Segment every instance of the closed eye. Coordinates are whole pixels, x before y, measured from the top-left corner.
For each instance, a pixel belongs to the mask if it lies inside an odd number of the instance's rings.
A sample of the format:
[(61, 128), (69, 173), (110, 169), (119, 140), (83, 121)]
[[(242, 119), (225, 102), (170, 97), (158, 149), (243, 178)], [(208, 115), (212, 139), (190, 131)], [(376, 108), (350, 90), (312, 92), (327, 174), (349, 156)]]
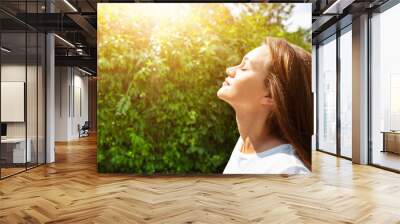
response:
[(248, 59), (246, 56), (242, 61), (240, 65), (239, 64), (239, 68), (241, 71), (245, 71), (249, 70), (247, 67), (247, 63), (245, 63), (249, 60)]
[(248, 69), (244, 68), (245, 66), (244, 62), (243, 61), (238, 67), (241, 71), (245, 71)]

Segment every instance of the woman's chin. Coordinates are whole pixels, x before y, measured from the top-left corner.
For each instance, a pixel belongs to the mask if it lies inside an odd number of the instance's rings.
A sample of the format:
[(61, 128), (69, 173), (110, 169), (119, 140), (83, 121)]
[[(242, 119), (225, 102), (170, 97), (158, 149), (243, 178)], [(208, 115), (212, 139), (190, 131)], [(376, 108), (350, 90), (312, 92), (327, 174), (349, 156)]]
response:
[(230, 99), (229, 92), (226, 86), (223, 86), (218, 90), (217, 94), (218, 98), (229, 103), (229, 97)]
[(222, 100), (226, 99), (225, 98), (226, 93), (225, 92), (225, 88), (223, 85), (217, 92), (217, 97), (221, 99)]

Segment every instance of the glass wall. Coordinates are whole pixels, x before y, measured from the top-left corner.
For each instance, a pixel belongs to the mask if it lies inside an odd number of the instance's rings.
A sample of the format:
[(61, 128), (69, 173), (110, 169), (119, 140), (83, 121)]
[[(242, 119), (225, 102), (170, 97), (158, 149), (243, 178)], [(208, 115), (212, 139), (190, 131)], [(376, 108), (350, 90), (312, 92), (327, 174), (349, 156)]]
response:
[(400, 3), (381, 13), (373, 15), (371, 19), (371, 87), (370, 109), (371, 129), (370, 131), (372, 143), (371, 162), (373, 164), (397, 170), (400, 170), (400, 76), (400, 64), (398, 58), (398, 52), (400, 52), (400, 46), (398, 41), (400, 38), (400, 33), (396, 28), (400, 19)]
[[(0, 107), (1, 115), (1, 132), (2, 134), (0, 148), (0, 178), (6, 177), (39, 165), (45, 162), (45, 73), (44, 65), (45, 63), (45, 35), (34, 28), (16, 19), (10, 14), (6, 14), (0, 11), (0, 39), (1, 55), (0, 59), (1, 103)], [(16, 5), (12, 2), (1, 2), (0, 7), (6, 6), (10, 9), (15, 9), (17, 13), (25, 13), (23, 12), (35, 13), (43, 11), (43, 1), (32, 1), (27, 3), (26, 1), (21, 1)]]
[(26, 169), (26, 161), (30, 162), (30, 151), (25, 149), (30, 146), (30, 142), (26, 142), (26, 108), (25, 104), (26, 86), (26, 32), (2, 33), (1, 35), (1, 45), (2, 49), (1, 64), (1, 104), (0, 108), (1, 112), (1, 127), (2, 131), (1, 144), (1, 173), (2, 177), (11, 175), (22, 171)]
[(340, 51), (340, 92), (340, 154), (345, 157), (352, 158), (352, 34), (351, 25), (342, 30), (340, 38)]
[(318, 95), (318, 149), (324, 151), (336, 154), (336, 91), (336, 36), (334, 35), (319, 45), (318, 50)]

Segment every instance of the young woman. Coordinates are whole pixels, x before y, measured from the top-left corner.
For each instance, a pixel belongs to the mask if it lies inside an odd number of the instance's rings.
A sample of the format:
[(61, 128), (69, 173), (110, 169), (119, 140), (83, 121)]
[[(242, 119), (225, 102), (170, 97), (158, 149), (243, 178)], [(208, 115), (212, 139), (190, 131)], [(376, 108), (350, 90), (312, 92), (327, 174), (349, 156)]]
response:
[(228, 76), (218, 91), (217, 96), (232, 106), (235, 112), (238, 129), (240, 136), (223, 173), (228, 174), (302, 174), (311, 172), (311, 139), (313, 128), (313, 112), (311, 86), (311, 55), (299, 47), (289, 44), (286, 40), (277, 38), (267, 37), (263, 44), (246, 54), (241, 64), (227, 69)]

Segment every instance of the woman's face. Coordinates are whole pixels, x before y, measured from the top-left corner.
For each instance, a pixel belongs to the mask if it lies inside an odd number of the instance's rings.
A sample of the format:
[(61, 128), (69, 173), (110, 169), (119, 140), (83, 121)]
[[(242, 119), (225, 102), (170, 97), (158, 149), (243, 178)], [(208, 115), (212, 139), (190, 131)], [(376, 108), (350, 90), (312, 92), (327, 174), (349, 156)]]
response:
[(266, 79), (268, 61), (270, 60), (269, 55), (269, 48), (264, 44), (261, 46), (254, 49), (245, 55), (240, 65), (227, 68), (227, 76), (222, 86), (217, 92), (217, 96), (233, 106), (244, 106), (253, 108), (267, 105), (272, 99), (266, 96), (268, 93), (265, 84), (265, 77)]

